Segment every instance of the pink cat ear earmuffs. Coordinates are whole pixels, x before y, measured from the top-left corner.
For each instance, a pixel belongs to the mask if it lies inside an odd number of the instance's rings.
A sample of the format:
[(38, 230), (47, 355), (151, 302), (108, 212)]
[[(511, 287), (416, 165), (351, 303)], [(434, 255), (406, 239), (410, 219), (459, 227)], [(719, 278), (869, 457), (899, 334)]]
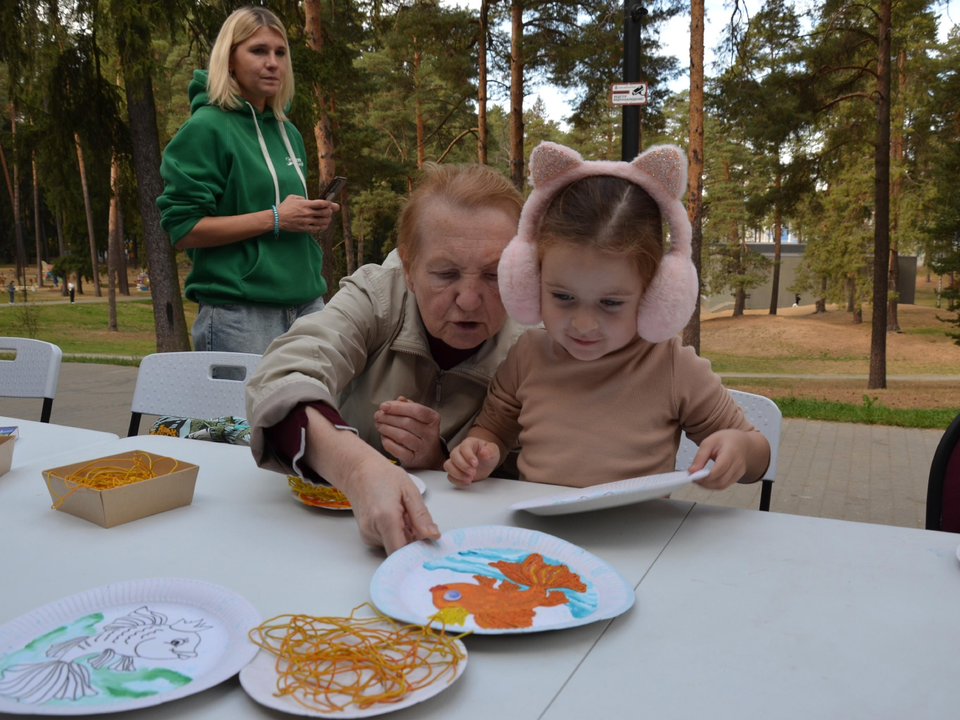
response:
[(526, 201), (520, 217), (518, 231), (501, 256), (498, 272), (501, 299), (509, 315), (519, 323), (533, 326), (541, 322), (541, 279), (536, 243), (536, 233), (543, 215), (558, 192), (576, 180), (591, 176), (609, 176), (623, 178), (641, 187), (655, 200), (670, 229), (670, 249), (663, 257), (657, 272), (641, 299), (637, 322), (638, 334), (649, 342), (658, 343), (673, 337), (685, 327), (695, 309), (699, 286), (696, 270), (691, 261), (691, 228), (686, 211), (680, 199), (686, 189), (687, 161), (681, 150), (673, 145), (653, 146), (630, 163), (611, 161), (584, 161), (576, 151), (551, 142), (543, 142), (533, 150), (530, 159), (530, 176), (534, 190)]

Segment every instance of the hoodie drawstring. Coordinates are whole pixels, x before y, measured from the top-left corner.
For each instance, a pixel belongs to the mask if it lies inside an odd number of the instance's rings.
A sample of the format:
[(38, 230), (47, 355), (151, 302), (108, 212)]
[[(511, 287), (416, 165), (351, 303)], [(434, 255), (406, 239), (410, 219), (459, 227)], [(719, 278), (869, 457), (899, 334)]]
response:
[[(275, 204), (278, 208), (281, 203), (278, 180), (275, 168), (270, 156), (260, 127), (257, 118), (256, 110), (248, 101), (247, 104), (251, 111), (256, 129), (261, 150), (266, 164), (269, 170), (273, 180), (275, 191)], [(308, 196), (306, 182), (285, 130), (283, 122), (278, 119), (279, 128), (286, 148), (293, 166), (297, 173), (303, 185), (304, 191), (304, 197)]]

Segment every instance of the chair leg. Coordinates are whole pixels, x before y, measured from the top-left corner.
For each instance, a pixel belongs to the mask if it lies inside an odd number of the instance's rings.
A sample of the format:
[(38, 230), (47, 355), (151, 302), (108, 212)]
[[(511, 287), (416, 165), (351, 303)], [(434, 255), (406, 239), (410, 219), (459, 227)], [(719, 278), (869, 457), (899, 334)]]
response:
[(43, 403), (41, 415), (41, 422), (45, 423), (49, 423), (50, 418), (52, 410), (53, 398), (44, 398)]
[(769, 511), (773, 484), (773, 481), (764, 479), (762, 483), (759, 511)]
[(141, 413), (133, 412), (132, 411), (130, 424), (128, 430), (128, 437), (138, 435), (140, 426), (141, 418)]

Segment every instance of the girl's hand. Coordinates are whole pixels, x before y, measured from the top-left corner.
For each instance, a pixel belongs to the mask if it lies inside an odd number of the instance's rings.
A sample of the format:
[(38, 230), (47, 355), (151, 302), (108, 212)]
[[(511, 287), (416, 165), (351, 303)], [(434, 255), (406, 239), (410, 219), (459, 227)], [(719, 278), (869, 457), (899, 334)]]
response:
[(708, 477), (695, 482), (705, 488), (719, 490), (725, 489), (737, 482), (746, 475), (750, 444), (746, 432), (734, 429), (727, 429), (716, 432), (708, 437), (700, 444), (699, 449), (688, 471), (692, 473), (702, 469), (711, 458), (715, 462)]
[(279, 216), (279, 230), (294, 232), (317, 232), (325, 230), (330, 224), (333, 212), (339, 211), (339, 204), (320, 199), (310, 200), (298, 195), (289, 195), (277, 208)]
[(404, 467), (413, 468), (438, 469), (442, 466), (444, 455), (440, 440), (440, 415), (430, 408), (400, 396), (396, 401), (384, 402), (374, 416), (384, 449), (398, 459)]
[(452, 451), (449, 459), (444, 463), (443, 468), (448, 474), (448, 478), (454, 485), (467, 486), (474, 482), (487, 478), (500, 462), (500, 448), (494, 443), (477, 438), (468, 436), (465, 440)]

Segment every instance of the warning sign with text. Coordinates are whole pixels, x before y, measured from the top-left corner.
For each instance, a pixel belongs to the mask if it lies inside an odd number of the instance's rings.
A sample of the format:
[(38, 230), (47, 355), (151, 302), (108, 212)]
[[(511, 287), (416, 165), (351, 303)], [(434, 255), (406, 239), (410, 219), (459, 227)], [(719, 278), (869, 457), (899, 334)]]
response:
[(648, 84), (645, 82), (634, 82), (632, 83), (611, 83), (611, 104), (616, 106), (625, 105), (647, 105), (647, 90)]

